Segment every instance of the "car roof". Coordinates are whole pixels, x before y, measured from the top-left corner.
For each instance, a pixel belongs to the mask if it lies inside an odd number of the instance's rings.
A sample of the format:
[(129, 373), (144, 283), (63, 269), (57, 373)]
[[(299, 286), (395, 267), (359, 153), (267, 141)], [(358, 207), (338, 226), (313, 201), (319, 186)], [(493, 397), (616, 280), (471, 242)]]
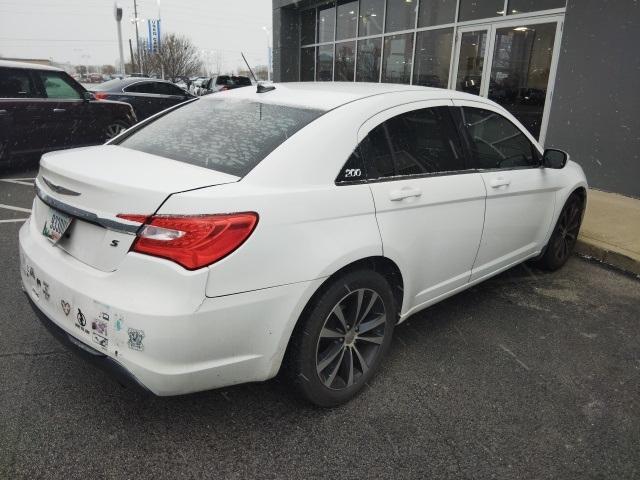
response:
[(39, 70), (60, 71), (64, 71), (61, 69), (56, 67), (45, 65), (32, 63), (4, 60), (0, 59), (0, 67), (9, 68), (24, 69)]
[(152, 78), (142, 77), (129, 77), (122, 79), (113, 79), (107, 82), (111, 85), (107, 91), (118, 91), (125, 87), (135, 83), (149, 82), (160, 83), (172, 83), (165, 80)]
[(212, 100), (222, 95), (232, 97), (250, 99), (257, 102), (279, 104), (311, 109), (330, 110), (353, 101), (377, 95), (404, 92), (415, 92), (420, 94), (421, 100), (440, 99), (469, 99), (477, 101), (479, 97), (471, 94), (445, 89), (412, 85), (352, 82), (289, 82), (291, 83), (273, 83), (275, 89), (264, 93), (257, 93), (255, 88), (247, 87), (235, 89), (202, 98), (204, 100)]

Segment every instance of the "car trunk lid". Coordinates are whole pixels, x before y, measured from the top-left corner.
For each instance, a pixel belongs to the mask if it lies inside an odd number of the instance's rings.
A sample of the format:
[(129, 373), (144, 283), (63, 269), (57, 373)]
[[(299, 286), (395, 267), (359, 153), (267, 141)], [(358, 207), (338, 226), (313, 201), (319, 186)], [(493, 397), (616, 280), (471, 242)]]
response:
[(138, 224), (117, 218), (118, 214), (133, 214), (152, 215), (171, 194), (221, 184), (236, 182), (239, 177), (142, 152), (116, 146), (107, 145), (51, 153), (43, 156), (36, 183), (37, 197), (32, 218), (41, 232), (52, 211), (60, 211), (74, 219), (65, 234), (56, 244), (76, 259), (103, 271), (115, 271), (133, 242)]

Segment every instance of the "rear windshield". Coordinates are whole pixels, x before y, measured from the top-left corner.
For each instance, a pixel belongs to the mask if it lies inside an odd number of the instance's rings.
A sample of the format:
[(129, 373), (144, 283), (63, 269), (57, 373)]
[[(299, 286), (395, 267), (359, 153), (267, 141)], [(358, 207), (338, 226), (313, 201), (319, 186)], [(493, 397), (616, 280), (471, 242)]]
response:
[(164, 157), (233, 175), (243, 177), (278, 146), (302, 128), (323, 114), (323, 111), (262, 103), (247, 100), (227, 98), (222, 99), (204, 98), (187, 104), (161, 117), (125, 138), (118, 144), (124, 147)]

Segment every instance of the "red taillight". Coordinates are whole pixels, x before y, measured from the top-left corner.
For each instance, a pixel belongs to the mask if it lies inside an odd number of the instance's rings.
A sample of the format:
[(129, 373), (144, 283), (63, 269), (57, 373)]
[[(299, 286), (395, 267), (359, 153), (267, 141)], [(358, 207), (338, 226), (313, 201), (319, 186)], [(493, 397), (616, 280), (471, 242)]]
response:
[(136, 239), (131, 247), (131, 251), (169, 259), (181, 265), (186, 269), (193, 270), (209, 265), (225, 257), (241, 246), (253, 231), (258, 221), (258, 213), (250, 212), (233, 214), (188, 216), (166, 215), (151, 216), (122, 214), (117, 217), (136, 222), (144, 223), (138, 231)]
[(108, 97), (108, 93), (104, 92), (94, 92), (93, 94), (96, 100), (106, 100)]

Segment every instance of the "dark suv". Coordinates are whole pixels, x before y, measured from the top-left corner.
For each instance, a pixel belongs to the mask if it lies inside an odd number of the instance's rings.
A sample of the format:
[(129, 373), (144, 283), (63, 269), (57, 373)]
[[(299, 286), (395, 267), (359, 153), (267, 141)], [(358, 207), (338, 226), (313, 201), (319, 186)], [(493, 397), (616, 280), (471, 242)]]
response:
[(135, 123), (136, 118), (131, 106), (126, 103), (96, 100), (95, 97), (63, 70), (41, 65), (4, 61), (0, 60), (0, 161), (27, 155), (39, 155), (48, 151), (83, 146), (100, 144), (120, 133)]

